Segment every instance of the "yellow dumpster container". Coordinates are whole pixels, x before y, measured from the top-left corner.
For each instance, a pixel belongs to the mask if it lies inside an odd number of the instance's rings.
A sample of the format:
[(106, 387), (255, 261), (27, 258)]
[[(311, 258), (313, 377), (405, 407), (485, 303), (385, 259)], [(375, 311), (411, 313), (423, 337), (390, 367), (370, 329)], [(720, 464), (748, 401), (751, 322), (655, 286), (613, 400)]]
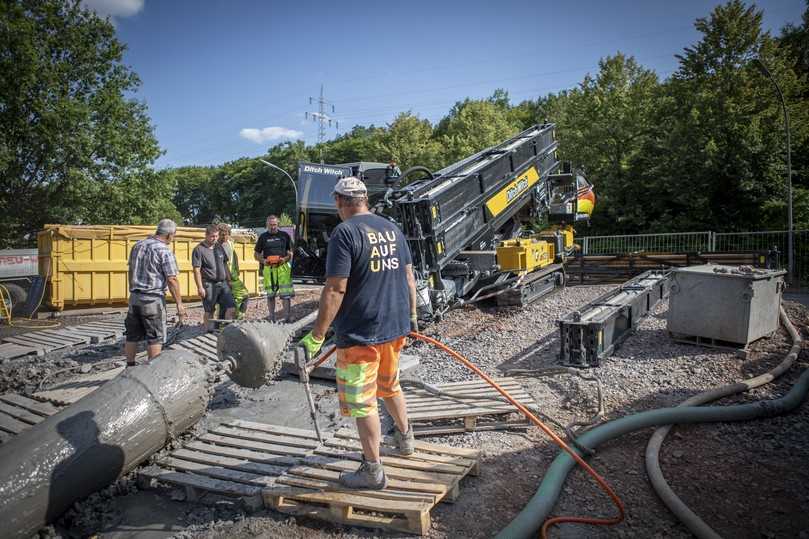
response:
[[(117, 305), (125, 305), (128, 301), (128, 255), (136, 242), (154, 233), (156, 226), (114, 225), (47, 225), (38, 234), (39, 274), (46, 279), (46, 302), (52, 309), (61, 310), (67, 307)], [(170, 246), (175, 255), (180, 273), (178, 277), (184, 299), (198, 299), (191, 262), (191, 255), (195, 246), (204, 239), (204, 228), (178, 227), (176, 237)], [(253, 236), (237, 232), (232, 237), (240, 265), (240, 276), (251, 295), (259, 294), (259, 266), (253, 255), (255, 240)]]

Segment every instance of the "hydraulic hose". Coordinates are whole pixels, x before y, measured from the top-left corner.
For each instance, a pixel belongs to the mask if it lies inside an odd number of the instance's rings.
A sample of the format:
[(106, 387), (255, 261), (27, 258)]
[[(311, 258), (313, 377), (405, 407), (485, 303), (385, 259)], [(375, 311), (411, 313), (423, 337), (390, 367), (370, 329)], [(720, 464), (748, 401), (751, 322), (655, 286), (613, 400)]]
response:
[(484, 380), (504, 397), (528, 419), (536, 425), (544, 432), (566, 453), (562, 454), (567, 457), (571, 463), (571, 467), (574, 462), (579, 464), (596, 482), (608, 495), (618, 510), (618, 515), (607, 518), (598, 518), (567, 516), (555, 517), (547, 520), (542, 527), (542, 537), (546, 537), (548, 528), (555, 524), (565, 522), (572, 522), (596, 525), (613, 525), (619, 523), (624, 519), (625, 511), (623, 503), (614, 491), (606, 482), (575, 450), (570, 448), (567, 444), (523, 405), (514, 399), (511, 395), (477, 367), (457, 352), (438, 341), (430, 337), (411, 331), (410, 336), (433, 345), (446, 352), (452, 357)]
[[(659, 451), (667, 435), (674, 425), (667, 425), (657, 429), (651, 437), (646, 447), (645, 458), (647, 474), (656, 493), (673, 514), (698, 538), (720, 539), (719, 535), (697, 515), (678, 497), (665, 480), (659, 462)], [(793, 341), (790, 351), (781, 363), (768, 372), (744, 381), (712, 389), (694, 396), (682, 402), (678, 407), (697, 406), (731, 395), (744, 392), (771, 382), (792, 367), (800, 351), (802, 339), (790, 321), (785, 310), (781, 305), (779, 318)]]
[(408, 176), (413, 173), (418, 172), (422, 172), (426, 174), (431, 180), (434, 178), (432, 171), (426, 167), (418, 165), (409, 168), (404, 171), (398, 178), (399, 182), (400, 182)]
[[(805, 369), (792, 389), (786, 395), (778, 399), (757, 401), (753, 403), (729, 406), (715, 406), (699, 407), (695, 406), (663, 408), (639, 413), (611, 421), (580, 435), (577, 439), (580, 444), (593, 449), (606, 442), (631, 432), (650, 427), (681, 423), (688, 424), (708, 422), (724, 422), (741, 421), (778, 416), (792, 411), (801, 404), (809, 392), (809, 369)], [(553, 461), (537, 491), (520, 513), (496, 536), (501, 539), (526, 538), (534, 536), (544, 520), (552, 510), (557, 500), (567, 475), (576, 463), (567, 453), (560, 453)]]

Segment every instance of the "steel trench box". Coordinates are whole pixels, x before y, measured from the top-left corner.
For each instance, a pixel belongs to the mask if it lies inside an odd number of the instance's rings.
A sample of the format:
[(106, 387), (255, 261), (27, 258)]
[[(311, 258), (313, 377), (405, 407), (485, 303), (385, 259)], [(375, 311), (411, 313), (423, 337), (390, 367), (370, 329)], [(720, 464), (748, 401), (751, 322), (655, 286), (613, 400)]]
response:
[(579, 367), (594, 367), (611, 354), (637, 327), (640, 321), (652, 311), (660, 301), (668, 296), (669, 288), (669, 270), (650, 270), (632, 279), (620, 287), (605, 294), (581, 308), (566, 315), (558, 320), (560, 335), (560, 360), (562, 364)]

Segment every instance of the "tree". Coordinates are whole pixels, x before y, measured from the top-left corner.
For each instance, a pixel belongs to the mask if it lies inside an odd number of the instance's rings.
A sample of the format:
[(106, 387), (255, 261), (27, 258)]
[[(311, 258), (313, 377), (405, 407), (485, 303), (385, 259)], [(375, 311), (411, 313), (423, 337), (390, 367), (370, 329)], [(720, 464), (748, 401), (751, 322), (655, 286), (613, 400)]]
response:
[(214, 179), (219, 171), (219, 167), (206, 167), (190, 166), (163, 170), (158, 175), (166, 181), (172, 181), (176, 186), (172, 201), (177, 210), (182, 216), (183, 222), (188, 225), (205, 224), (213, 222), (217, 212), (213, 195), (215, 191), (214, 186)]
[(410, 112), (399, 115), (376, 139), (376, 154), (386, 161), (395, 161), (402, 171), (416, 165), (425, 166), (434, 170), (440, 167), (440, 147), (438, 143), (433, 137), (433, 130), (429, 121), (420, 119)]
[[(792, 24), (787, 24), (782, 30), (779, 39), (779, 45), (787, 50), (793, 62), (794, 70), (799, 77), (809, 75), (809, 0), (806, 0), (806, 7), (802, 17), (802, 23), (799, 27)], [(806, 96), (809, 91), (805, 91), (803, 96)]]
[(3, 185), (0, 209), (4, 217), (0, 229), (0, 246), (19, 244), (23, 235), (38, 230), (45, 222), (92, 223), (131, 221), (154, 221), (172, 210), (165, 202), (171, 195), (172, 185), (156, 180), (149, 167), (160, 154), (144, 104), (125, 97), (139, 88), (138, 76), (121, 63), (124, 47), (116, 38), (112, 24), (83, 9), (77, 0), (9, 0), (0, 4), (0, 176)]
[[(806, 7), (802, 16), (802, 24), (798, 26), (789, 24), (784, 27), (778, 40), (778, 45), (786, 51), (795, 73), (800, 79), (802, 91), (790, 108), (795, 115), (795, 109), (802, 111), (809, 110), (809, 0), (806, 0)], [(794, 211), (796, 228), (809, 228), (809, 137), (801, 137), (800, 123), (796, 131), (793, 127), (792, 154), (793, 178), (793, 186), (795, 190)], [(778, 215), (780, 208), (775, 207), (771, 210)], [(796, 124), (796, 118), (792, 117), (792, 123)]]
[(593, 227), (600, 233), (630, 232), (642, 228), (645, 223), (644, 206), (638, 203), (638, 187), (633, 167), (643, 150), (644, 142), (650, 134), (659, 87), (656, 74), (638, 64), (634, 58), (618, 54), (600, 60), (598, 74), (594, 77), (588, 74), (578, 88), (566, 93), (562, 99), (549, 99), (543, 104), (552, 121), (557, 122), (557, 133), (563, 158), (570, 161), (577, 167), (583, 167), (591, 181), (595, 182), (598, 195), (598, 211), (593, 217)]
[(802, 87), (790, 65), (787, 53), (761, 28), (762, 12), (746, 6), (739, 0), (734, 0), (715, 8), (709, 17), (697, 19), (695, 25), (702, 35), (700, 41), (679, 55), (680, 67), (666, 86), (666, 98), (662, 103), (658, 120), (658, 132), (646, 155), (659, 160), (659, 165), (649, 168), (649, 177), (655, 178), (658, 195), (650, 203), (656, 215), (653, 227), (666, 230), (705, 229), (724, 231), (770, 228), (783, 229), (786, 224), (784, 205), (786, 199), (785, 146), (781, 108), (770, 81), (761, 74), (751, 60), (760, 57), (778, 81), (790, 106), (793, 139), (800, 144), (807, 138), (807, 111), (797, 105)]
[(381, 160), (382, 156), (378, 155), (379, 151), (378, 139), (383, 130), (372, 125), (368, 127), (356, 126), (348, 133), (324, 144), (324, 161), (335, 164), (352, 162)]
[(501, 106), (488, 100), (467, 100), (455, 105), (448, 116), (442, 119), (436, 130), (437, 139), (442, 147), (442, 161), (445, 166), (493, 145), (498, 144), (519, 132), (520, 128), (516, 121), (508, 117), (507, 111), (503, 110)]

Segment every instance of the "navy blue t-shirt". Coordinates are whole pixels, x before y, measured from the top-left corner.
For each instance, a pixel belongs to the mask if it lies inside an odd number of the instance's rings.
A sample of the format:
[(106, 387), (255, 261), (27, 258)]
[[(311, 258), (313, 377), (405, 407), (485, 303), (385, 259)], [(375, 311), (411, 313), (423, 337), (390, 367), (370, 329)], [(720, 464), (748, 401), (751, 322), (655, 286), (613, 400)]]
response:
[(408, 334), (410, 330), (410, 296), (407, 281), (406, 265), (412, 264), (412, 257), (405, 237), (396, 225), (379, 216), (370, 213), (357, 215), (342, 223), (334, 230), (328, 243), (326, 269), (326, 277), (348, 277), (347, 288), (344, 299), (333, 323), (337, 347), (384, 343)]

